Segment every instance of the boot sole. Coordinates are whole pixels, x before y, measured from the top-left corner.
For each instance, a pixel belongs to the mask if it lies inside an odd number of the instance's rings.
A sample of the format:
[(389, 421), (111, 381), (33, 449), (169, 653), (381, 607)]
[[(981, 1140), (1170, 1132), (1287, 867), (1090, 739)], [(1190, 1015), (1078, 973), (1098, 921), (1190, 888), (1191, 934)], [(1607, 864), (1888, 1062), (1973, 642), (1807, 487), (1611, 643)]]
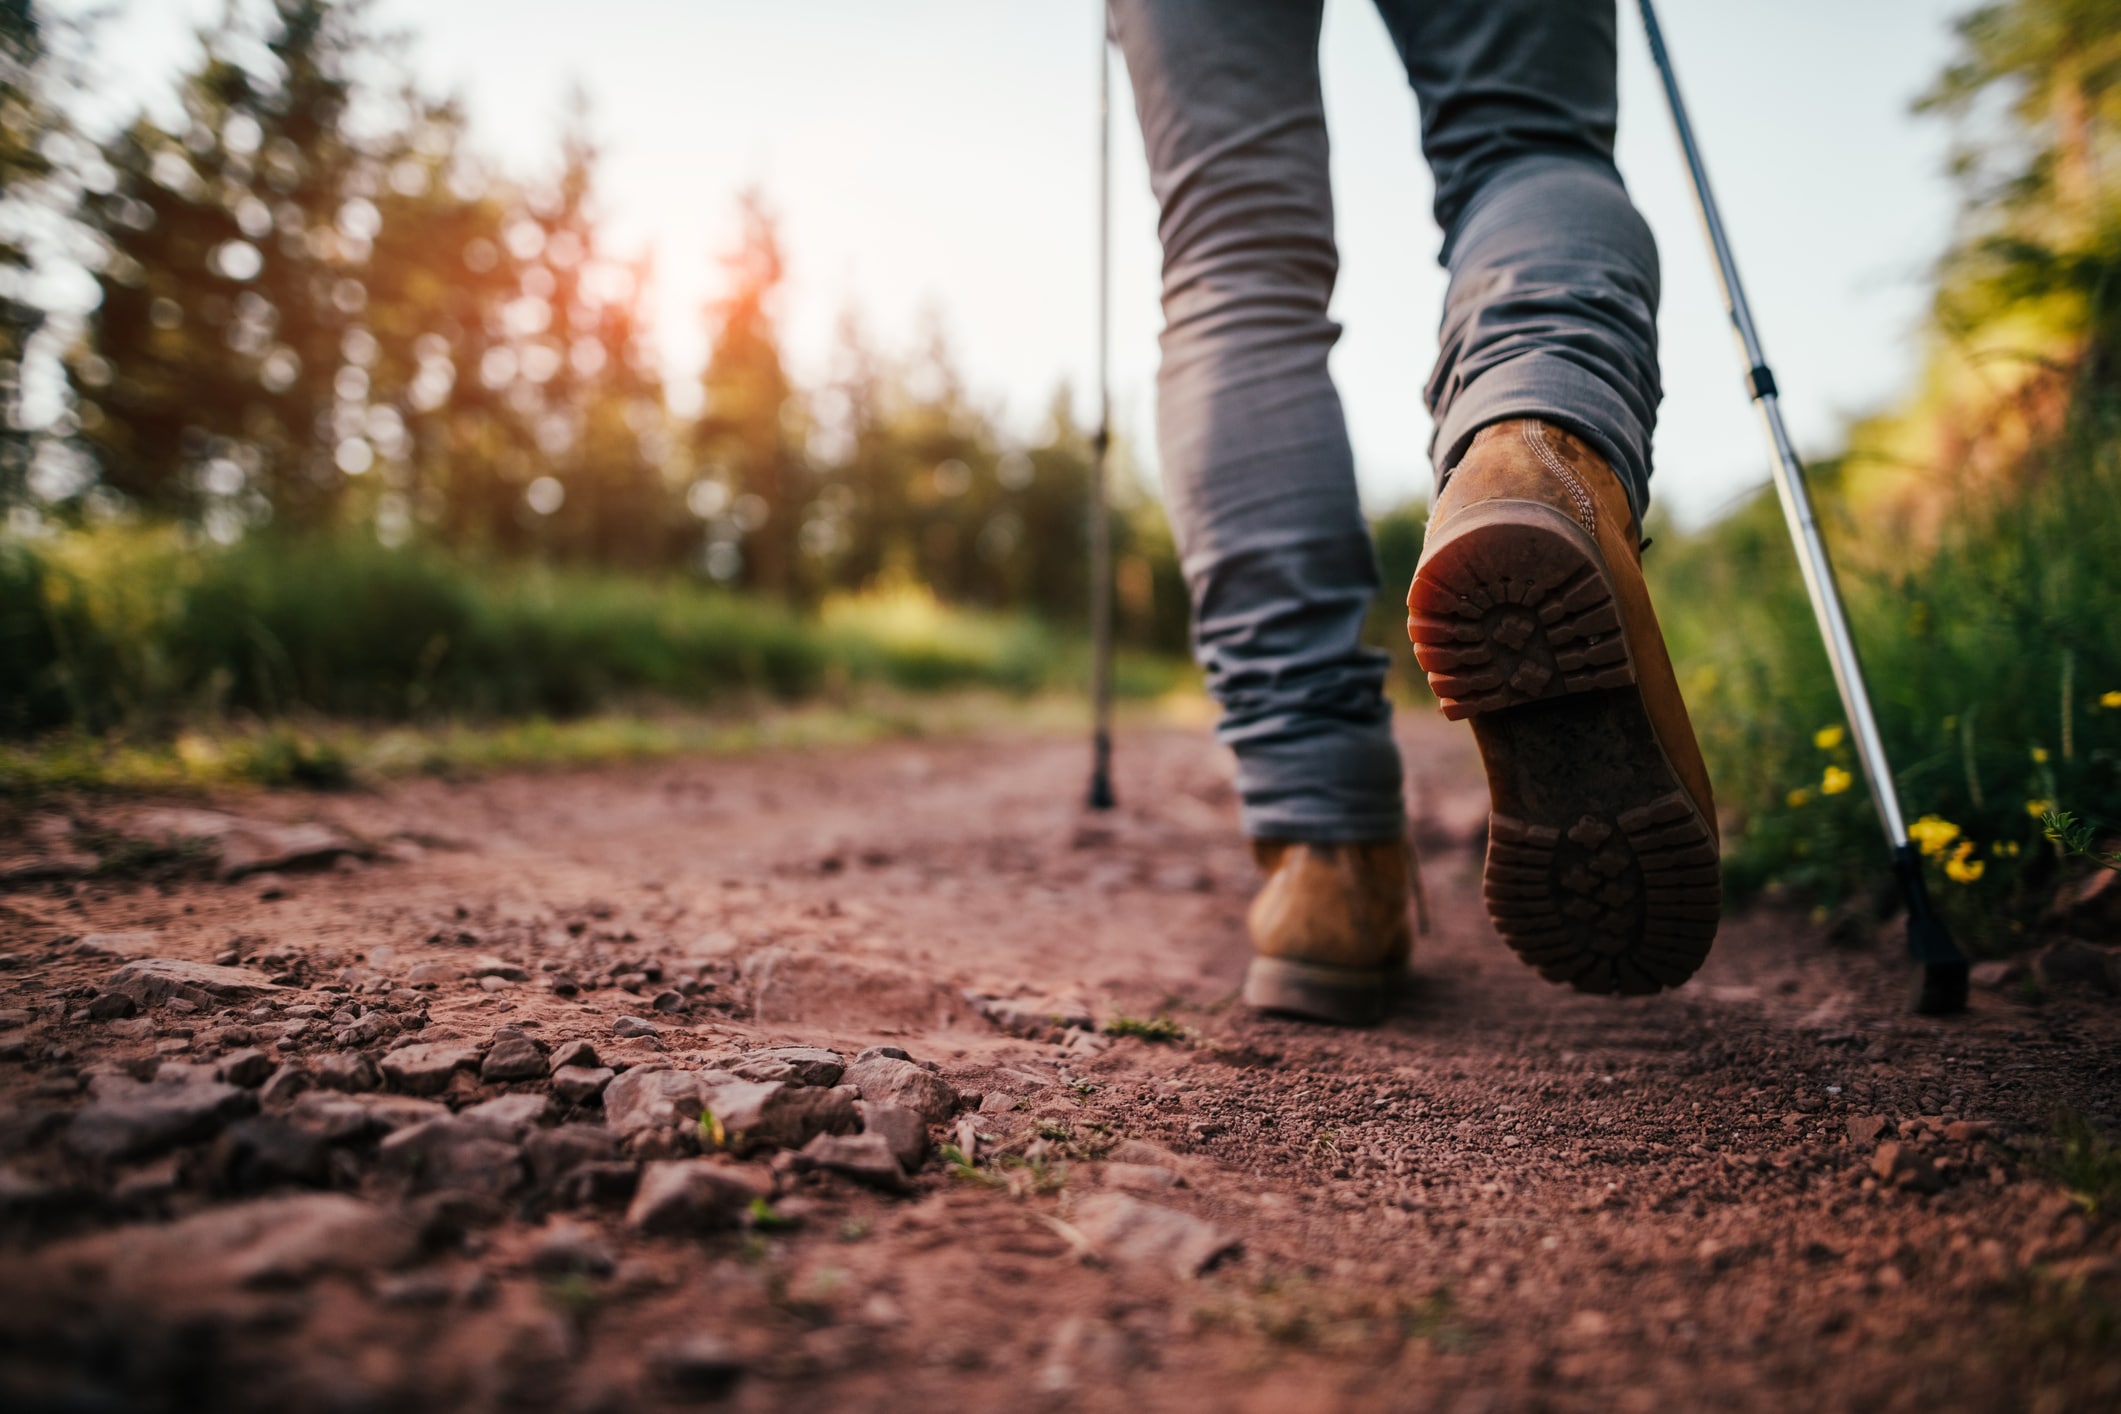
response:
[(1256, 1010), (1345, 1025), (1369, 1026), (1383, 1019), (1402, 970), (1379, 968), (1344, 968), (1269, 957), (1255, 957), (1249, 966), (1243, 990), (1243, 1001)]
[(1471, 719), (1492, 793), (1483, 893), (1494, 927), (1523, 960), (1550, 981), (1593, 993), (1647, 994), (1685, 982), (1707, 957), (1720, 914), (1720, 862), (1714, 835), (1679, 780), (1646, 710), (1610, 578), (1591, 538), (1566, 515), (1536, 502), (1494, 501), (1460, 511), (1445, 538), (1426, 554), (1409, 594), (1409, 635), (1447, 718)]

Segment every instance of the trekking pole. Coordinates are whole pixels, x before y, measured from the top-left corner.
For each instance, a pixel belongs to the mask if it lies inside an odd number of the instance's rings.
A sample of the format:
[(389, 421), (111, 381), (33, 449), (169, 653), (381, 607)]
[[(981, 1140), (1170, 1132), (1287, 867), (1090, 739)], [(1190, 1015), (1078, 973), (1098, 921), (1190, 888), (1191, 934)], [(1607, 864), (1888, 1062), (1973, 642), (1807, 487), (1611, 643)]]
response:
[(1969, 964), (1930, 905), (1918, 849), (1910, 838), (1832, 568), (1813, 511), (1802, 468), (1781, 414), (1776, 382), (1766, 360), (1651, 0), (1639, 0), (1642, 20), (1693, 186), (1698, 210), (1715, 257), (1727, 311), (1747, 362), (1747, 390), (1761, 414), (1773, 452), (1774, 480), (1811, 603), (1906, 904), (1910, 953), (1921, 969), (1912, 1005), (1918, 1013), (1935, 1016), (1964, 1010), (1968, 1000)]
[(1089, 522), (1090, 606), (1092, 637), (1091, 691), (1093, 714), (1093, 763), (1086, 804), (1093, 810), (1110, 810), (1116, 803), (1110, 779), (1111, 742), (1112, 634), (1111, 539), (1106, 484), (1111, 431), (1111, 403), (1109, 374), (1110, 308), (1110, 35), (1104, 7), (1100, 6), (1099, 152), (1097, 342), (1099, 420), (1093, 444)]

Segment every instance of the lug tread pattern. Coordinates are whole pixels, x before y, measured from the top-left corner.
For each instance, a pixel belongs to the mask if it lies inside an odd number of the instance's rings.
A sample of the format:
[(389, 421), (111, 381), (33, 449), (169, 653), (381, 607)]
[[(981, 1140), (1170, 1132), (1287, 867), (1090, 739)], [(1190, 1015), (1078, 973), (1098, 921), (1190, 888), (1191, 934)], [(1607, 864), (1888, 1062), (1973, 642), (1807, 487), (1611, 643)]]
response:
[(1503, 524), (1469, 532), (1444, 545), (1421, 566), (1408, 596), (1408, 633), (1445, 717), (1460, 719), (1550, 697), (1633, 684), (1635, 678), (1612, 589), (1602, 569), (1582, 547), (1560, 533), (1535, 526)]
[(1721, 901), (1720, 874), (1709, 829), (1685, 794), (1676, 790), (1640, 807), (1605, 817), (1586, 813), (1564, 830), (1498, 814), (1491, 816), (1484, 896), (1495, 928), (1521, 958), (1548, 979), (1589, 993), (1641, 995), (1680, 985), (1701, 966), (1716, 933)]

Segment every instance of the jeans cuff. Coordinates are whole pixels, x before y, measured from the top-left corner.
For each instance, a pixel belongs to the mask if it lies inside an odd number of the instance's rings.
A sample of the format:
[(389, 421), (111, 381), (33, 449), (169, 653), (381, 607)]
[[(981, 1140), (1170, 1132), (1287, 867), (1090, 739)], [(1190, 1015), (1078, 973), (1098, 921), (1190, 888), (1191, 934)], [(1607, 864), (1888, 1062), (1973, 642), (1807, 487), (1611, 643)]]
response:
[(1560, 354), (1533, 351), (1485, 373), (1454, 400), (1446, 416), (1437, 424), (1429, 450), (1440, 482), (1463, 456), (1480, 429), (1498, 422), (1526, 418), (1548, 421), (1582, 438), (1607, 461), (1623, 485), (1639, 528), (1648, 507), (1649, 436), (1621, 396), (1606, 382)]

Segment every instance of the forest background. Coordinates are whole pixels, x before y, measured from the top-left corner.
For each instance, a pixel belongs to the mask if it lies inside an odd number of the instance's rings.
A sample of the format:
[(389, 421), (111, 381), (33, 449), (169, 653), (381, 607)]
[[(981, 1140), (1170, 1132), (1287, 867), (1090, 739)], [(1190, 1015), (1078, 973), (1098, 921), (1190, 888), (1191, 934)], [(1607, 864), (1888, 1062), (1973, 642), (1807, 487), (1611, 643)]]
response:
[[(722, 262), (699, 398), (671, 399), (644, 321), (656, 270), (603, 245), (593, 116), (576, 101), (547, 172), (502, 172), (479, 153), (460, 105), (420, 91), (359, 3), (289, 0), (229, 12), (181, 79), (181, 121), (91, 135), (77, 121), (93, 33), (0, 0), (0, 779), (12, 793), (245, 778), (341, 785), (368, 772), (684, 746), (686, 712), (758, 723), (774, 702), (826, 701), (843, 713), (888, 694), (896, 721), (948, 716), (908, 695), (971, 687), (1030, 698), (1080, 685), (1092, 436), (1061, 386), (1037, 435), (1012, 433), (937, 336), (911, 351), (875, 348), (850, 310), (829, 377), (799, 386), (784, 360), (776, 314), (787, 273), (769, 194), (739, 194), (742, 234)], [(1957, 134), (1963, 215), (1940, 268), (1920, 385), (1815, 469), (1894, 756), (1949, 905), (1988, 947), (2004, 948), (2098, 860), (2121, 806), (2121, 193), (2121, 0), (2010, 0), (1959, 20), (1954, 60), (1921, 103)], [(1773, 501), (1762, 496), (1690, 534), (1661, 529), (1649, 563), (1734, 832), (1737, 881), (1835, 906), (1872, 907), (1882, 855)], [(1116, 447), (1116, 594), (1124, 692), (1150, 698), (1186, 688), (1184, 590), (1161, 508)], [(1420, 699), (1395, 604), (1419, 550), (1423, 510), (1410, 504), (1375, 520), (1384, 592), (1373, 625), (1404, 697)], [(98, 299), (78, 324), (54, 319), (38, 291), (57, 263), (89, 271)], [(30, 407), (39, 359), (64, 379), (55, 412)]]

